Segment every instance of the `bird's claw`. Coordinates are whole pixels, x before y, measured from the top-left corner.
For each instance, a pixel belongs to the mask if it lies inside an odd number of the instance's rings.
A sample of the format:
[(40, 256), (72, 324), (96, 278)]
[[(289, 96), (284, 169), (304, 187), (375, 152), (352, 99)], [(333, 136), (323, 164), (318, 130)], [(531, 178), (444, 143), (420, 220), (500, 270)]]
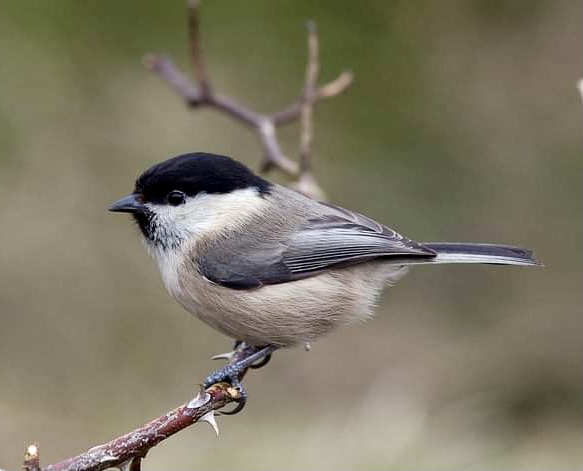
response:
[(270, 354), (268, 354), (262, 359), (256, 363), (251, 364), (249, 367), (251, 369), (259, 369), (263, 367), (268, 364), (271, 359), (272, 355)]
[[(251, 346), (249, 354), (237, 361), (230, 363), (208, 375), (203, 384), (203, 388), (207, 388), (219, 382), (228, 382), (239, 392), (239, 396), (237, 400), (237, 406), (231, 411), (221, 413), (225, 415), (232, 415), (238, 413), (244, 408), (247, 398), (247, 394), (241, 383), (240, 379), (242, 375), (247, 368), (258, 368), (264, 366), (269, 360), (276, 347), (270, 346), (257, 349)], [(235, 347), (240, 349), (240, 344)]]
[(237, 363), (227, 365), (224, 367), (208, 375), (204, 382), (203, 386), (205, 389), (219, 382), (226, 382), (230, 383), (232, 387), (236, 389), (239, 393), (237, 401), (237, 405), (232, 411), (226, 412), (221, 412), (222, 415), (233, 415), (241, 411), (245, 404), (247, 396), (246, 392), (239, 379), (240, 375), (245, 368), (241, 369)]
[(231, 384), (238, 392), (238, 397), (236, 401), (237, 405), (233, 409), (229, 411), (218, 411), (222, 415), (234, 415), (242, 411), (246, 404), (247, 399), (247, 395), (246, 391), (240, 382), (237, 379), (237, 384)]

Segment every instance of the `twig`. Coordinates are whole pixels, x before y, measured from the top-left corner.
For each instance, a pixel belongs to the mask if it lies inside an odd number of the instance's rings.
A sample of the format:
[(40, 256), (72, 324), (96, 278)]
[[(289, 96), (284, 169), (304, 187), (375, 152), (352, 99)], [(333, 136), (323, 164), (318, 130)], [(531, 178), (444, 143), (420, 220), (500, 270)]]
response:
[(319, 70), (319, 44), (316, 25), (313, 21), (308, 21), (307, 25), (308, 35), (308, 58), (301, 101), (300, 126), (300, 144), (299, 148), (300, 162), (300, 173), (298, 181), (295, 186), (297, 190), (303, 193), (312, 195), (317, 199), (322, 199), (323, 192), (316, 181), (311, 170), (313, 133), (313, 109), (315, 97), (315, 93)]
[(300, 123), (301, 127), (300, 146), (300, 172), (310, 172), (310, 159), (312, 151), (313, 131), (313, 114), (314, 94), (317, 82), (319, 70), (319, 46), (316, 25), (313, 21), (308, 21), (307, 25), (308, 35), (308, 60), (306, 69), (304, 86), (302, 96)]
[(40, 462), (39, 451), (39, 447), (38, 443), (31, 443), (27, 448), (25, 452), (24, 458), (23, 469), (25, 471), (41, 471)]
[[(317, 81), (319, 64), (318, 53), (318, 40), (314, 22), (309, 22), (308, 41), (308, 62), (306, 70), (306, 77), (301, 95), (297, 101), (279, 111), (269, 115), (257, 112), (229, 97), (215, 93), (203, 57), (200, 35), (199, 14), (199, 0), (188, 0), (188, 19), (191, 57), (197, 84), (188, 79), (174, 64), (168, 57), (150, 54), (145, 56), (143, 60), (144, 65), (165, 80), (185, 101), (192, 108), (206, 106), (219, 110), (244, 125), (253, 129), (257, 134), (264, 151), (264, 157), (260, 165), (260, 171), (265, 172), (274, 169), (278, 169), (295, 182), (295, 188), (311, 197), (321, 198), (323, 194), (315, 180), (311, 171), (313, 124), (313, 107), (317, 102), (336, 96), (346, 90), (353, 80), (353, 74), (346, 71), (333, 81), (318, 88)], [(299, 120), (301, 121), (300, 156), (299, 164), (288, 158), (282, 149), (277, 137), (277, 127)]]
[[(350, 71), (344, 71), (336, 79), (322, 86), (316, 91), (315, 96), (314, 103), (318, 103), (319, 101), (337, 96), (346, 90), (352, 83), (354, 79), (353, 73)], [(293, 103), (285, 108), (271, 115), (271, 118), (277, 126), (281, 126), (292, 123), (297, 120), (301, 113), (301, 101)]]
[(198, 0), (188, 0), (188, 27), (190, 35), (190, 41), (192, 61), (194, 68), (195, 77), (199, 83), (201, 99), (204, 101), (210, 97), (212, 92), (206, 69), (206, 66), (203, 57), (201, 48), (199, 18), (198, 12), (199, 2)]
[[(48, 466), (44, 471), (99, 471), (116, 467), (123, 471), (139, 471), (141, 462), (150, 449), (171, 436), (195, 423), (202, 421), (208, 422), (218, 435), (218, 429), (214, 415), (216, 411), (239, 399), (239, 391), (227, 383), (218, 383), (205, 390), (201, 389), (195, 397), (188, 402), (136, 429), (131, 432), (116, 438), (107, 443), (94, 447), (82, 454)], [(238, 362), (247, 354), (246, 345), (242, 344), (229, 357), (230, 363)], [(239, 376), (242, 381), (246, 371)], [(26, 471), (41, 471), (32, 469)]]
[(214, 94), (208, 97), (203, 100), (199, 88), (184, 75), (167, 56), (148, 54), (143, 57), (142, 62), (145, 67), (163, 77), (176, 92), (183, 97), (189, 106), (194, 107), (205, 105), (213, 107), (230, 115), (237, 120), (250, 127), (257, 127), (263, 116), (228, 98)]
[[(227, 383), (218, 383), (205, 390), (201, 389), (195, 397), (188, 402), (136, 429), (107, 443), (94, 447), (82, 454), (47, 467), (45, 471), (98, 471), (116, 467), (123, 471), (140, 471), (141, 461), (150, 449), (176, 433), (197, 422), (204, 421), (209, 423), (218, 435), (218, 430), (214, 412), (239, 399), (239, 391)], [(241, 344), (229, 357), (230, 363), (239, 362), (247, 353), (245, 344)], [(247, 371), (240, 375), (241, 381)]]
[(227, 383), (219, 383), (200, 393), (190, 401), (159, 417), (127, 434), (116, 438), (107, 443), (92, 448), (86, 452), (74, 457), (48, 466), (45, 471), (76, 471), (81, 470), (99, 471), (116, 467), (125, 470), (135, 470), (141, 460), (150, 449), (169, 437), (189, 426), (201, 420), (211, 420), (209, 415), (238, 398), (238, 392)]

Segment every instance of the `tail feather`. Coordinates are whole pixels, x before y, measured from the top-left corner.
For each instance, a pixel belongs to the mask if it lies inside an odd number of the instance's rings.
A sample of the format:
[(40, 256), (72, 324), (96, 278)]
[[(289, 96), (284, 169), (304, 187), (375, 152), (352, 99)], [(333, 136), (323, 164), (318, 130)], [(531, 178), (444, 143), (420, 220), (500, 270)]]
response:
[(494, 244), (468, 243), (452, 243), (430, 242), (422, 245), (436, 252), (436, 256), (432, 259), (425, 261), (432, 263), (479, 263), (530, 266), (542, 266), (542, 264), (534, 258), (532, 251), (524, 248), (518, 247)]

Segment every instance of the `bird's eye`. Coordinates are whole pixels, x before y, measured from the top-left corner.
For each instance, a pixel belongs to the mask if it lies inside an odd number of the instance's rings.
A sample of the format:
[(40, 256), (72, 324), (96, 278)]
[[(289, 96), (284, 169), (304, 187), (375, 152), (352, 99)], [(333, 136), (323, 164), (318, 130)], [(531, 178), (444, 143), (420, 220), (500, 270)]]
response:
[(177, 206), (185, 202), (185, 194), (182, 192), (177, 190), (173, 190), (168, 194), (167, 199), (169, 204), (173, 206)]

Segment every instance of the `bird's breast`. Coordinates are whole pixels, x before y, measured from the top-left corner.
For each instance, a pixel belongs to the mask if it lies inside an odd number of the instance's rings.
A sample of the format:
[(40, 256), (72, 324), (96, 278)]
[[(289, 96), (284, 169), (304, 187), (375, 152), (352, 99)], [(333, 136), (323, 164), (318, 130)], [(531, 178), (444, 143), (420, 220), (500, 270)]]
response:
[(340, 325), (364, 319), (372, 315), (377, 296), (391, 273), (402, 272), (398, 267), (390, 267), (374, 262), (331, 271), (309, 278), (247, 290), (234, 290), (215, 283), (202, 276), (198, 268), (195, 254), (184, 255), (170, 252), (156, 256), (166, 289), (188, 311), (213, 328), (233, 338), (257, 345), (273, 344), (280, 346), (287, 346), (309, 342), (325, 334)]

